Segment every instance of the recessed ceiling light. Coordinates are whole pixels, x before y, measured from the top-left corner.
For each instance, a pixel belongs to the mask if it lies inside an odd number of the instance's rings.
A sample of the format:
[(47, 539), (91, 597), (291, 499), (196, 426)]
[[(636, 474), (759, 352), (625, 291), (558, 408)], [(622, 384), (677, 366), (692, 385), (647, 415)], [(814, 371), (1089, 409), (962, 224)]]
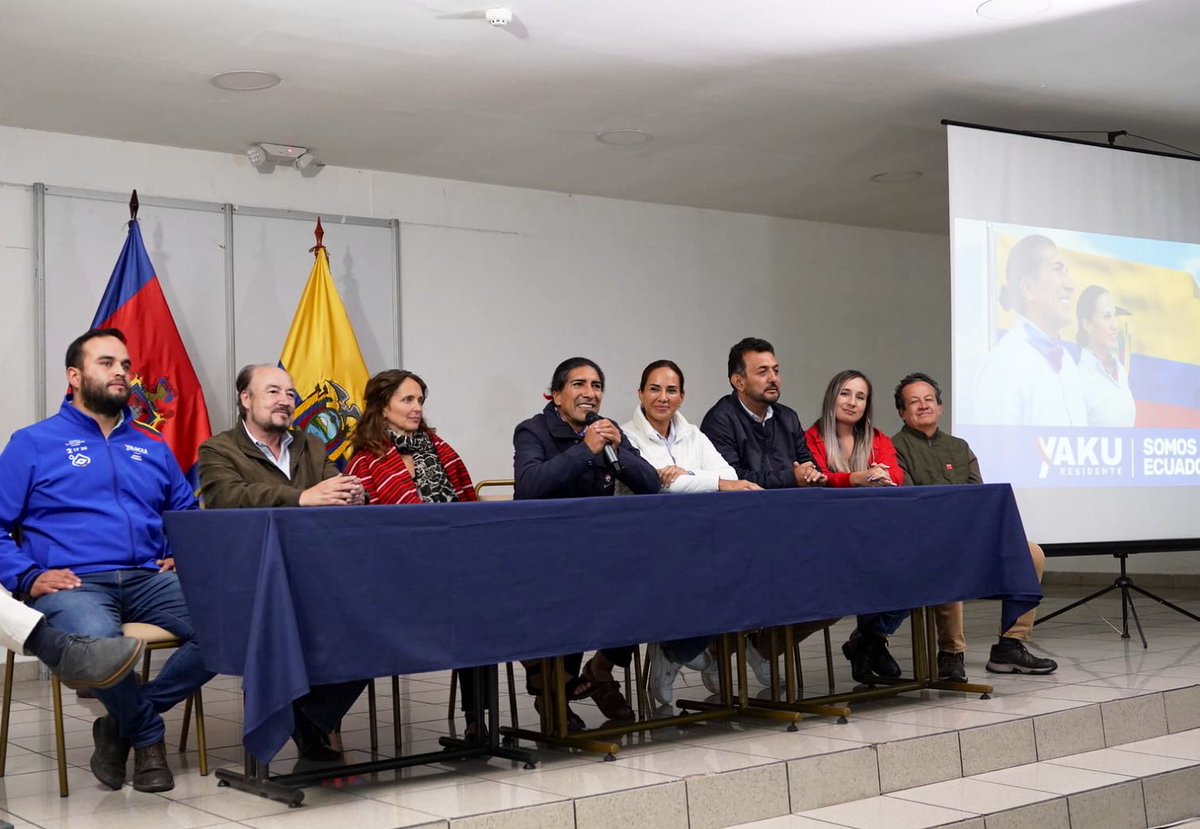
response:
[(920, 171), (904, 171), (900, 172), (882, 172), (870, 176), (870, 181), (878, 183), (901, 183), (914, 181), (922, 177), (923, 173)]
[(595, 135), (596, 140), (602, 143), (612, 145), (635, 145), (649, 142), (653, 139), (653, 135), (641, 129), (622, 128), (618, 129), (609, 129), (598, 131)]
[(217, 74), (211, 78), (211, 83), (221, 89), (236, 91), (255, 91), (267, 89), (278, 85), (282, 79), (277, 75), (269, 72), (257, 70), (235, 70)]
[(995, 20), (1013, 20), (1037, 16), (1048, 10), (1052, 0), (985, 0), (976, 9), (977, 14), (982, 17)]

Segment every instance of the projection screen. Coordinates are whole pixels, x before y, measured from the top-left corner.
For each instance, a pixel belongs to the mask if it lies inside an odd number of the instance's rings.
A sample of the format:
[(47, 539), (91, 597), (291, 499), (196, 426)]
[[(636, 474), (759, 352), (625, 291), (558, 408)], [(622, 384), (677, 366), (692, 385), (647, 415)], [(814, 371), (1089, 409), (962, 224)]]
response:
[(986, 481), (1013, 483), (1030, 537), (1043, 542), (1073, 543), (1200, 538), (1200, 161), (1179, 157), (951, 124), (948, 131), (952, 272), (953, 433), (971, 442)]

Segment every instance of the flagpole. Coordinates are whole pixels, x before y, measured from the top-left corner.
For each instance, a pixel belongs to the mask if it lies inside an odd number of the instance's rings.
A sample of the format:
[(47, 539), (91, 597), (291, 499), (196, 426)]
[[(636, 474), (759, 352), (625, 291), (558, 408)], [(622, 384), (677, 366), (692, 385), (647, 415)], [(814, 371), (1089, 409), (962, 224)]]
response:
[(136, 189), (133, 189), (129, 204), (130, 214), (130, 223), (136, 222), (139, 205)]

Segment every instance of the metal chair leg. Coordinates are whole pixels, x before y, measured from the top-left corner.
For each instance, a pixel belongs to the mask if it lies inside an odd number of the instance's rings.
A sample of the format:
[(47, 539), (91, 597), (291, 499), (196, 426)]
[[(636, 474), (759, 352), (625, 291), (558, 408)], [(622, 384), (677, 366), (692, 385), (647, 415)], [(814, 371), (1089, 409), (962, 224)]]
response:
[(377, 711), (377, 705), (375, 685), (375, 681), (373, 678), (368, 684), (368, 705), (369, 715), (370, 745), (372, 754), (378, 754)]
[(205, 725), (203, 711), (202, 690), (198, 688), (194, 695), (194, 709), (196, 725), (196, 734), (199, 759), (199, 768), (202, 777), (209, 774)]
[(13, 676), (15, 664), (15, 653), (9, 650), (7, 653), (2, 706), (0, 713), (0, 778), (4, 777), (6, 770), (7, 750), (12, 699)]
[[(638, 719), (646, 720), (652, 708), (650, 704), (647, 680), (648, 672), (643, 670), (642, 651), (640, 645), (636, 645), (632, 658), (636, 683)], [(627, 686), (630, 671), (626, 670), (626, 676)]]
[(802, 673), (800, 668), (798, 643), (794, 642), (794, 631), (792, 625), (784, 627), (784, 641), (783, 646), (784, 662), (785, 692), (784, 699), (788, 704), (795, 703), (797, 694), (796, 681), (799, 676), (802, 684)]
[(457, 694), (457, 689), (459, 676), (457, 668), (451, 671), (450, 682), (450, 688), (447, 715), (448, 720), (453, 721), (455, 717), (455, 709)]
[(402, 740), (402, 721), (400, 705), (400, 683), (398, 675), (392, 675), (391, 681), (393, 716), (393, 732), (395, 751), (397, 757), (401, 756)]
[(828, 625), (823, 631), (828, 682), (829, 692), (831, 695), (835, 693), (834, 669), (832, 651), (831, 636)]
[(67, 797), (69, 793), (67, 776), (62, 698), (61, 693), (61, 686), (57, 676), (52, 675), (51, 679), (53, 710), (55, 725), (55, 738), (57, 757), (57, 764), (60, 793), (60, 797)]
[(519, 721), (514, 668), (512, 661), (506, 663), (506, 669), (510, 707), (511, 725), (514, 730), (519, 730)]
[(179, 745), (179, 752), (182, 753), (186, 752), (190, 723), (193, 711), (193, 697), (189, 696), (185, 701), (185, 705)]

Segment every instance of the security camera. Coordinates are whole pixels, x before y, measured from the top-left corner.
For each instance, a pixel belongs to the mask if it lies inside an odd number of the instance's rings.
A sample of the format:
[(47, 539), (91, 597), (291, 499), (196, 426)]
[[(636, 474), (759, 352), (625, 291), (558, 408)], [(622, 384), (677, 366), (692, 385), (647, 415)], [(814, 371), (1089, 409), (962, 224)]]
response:
[(501, 7), (502, 8), (494, 8), (485, 10), (485, 18), (490, 25), (497, 27), (503, 27), (508, 25), (512, 22), (513, 14), (510, 9)]
[(267, 163), (268, 157), (266, 152), (262, 146), (256, 144), (251, 146), (246, 150), (246, 155), (251, 165), (256, 168), (261, 168)]

